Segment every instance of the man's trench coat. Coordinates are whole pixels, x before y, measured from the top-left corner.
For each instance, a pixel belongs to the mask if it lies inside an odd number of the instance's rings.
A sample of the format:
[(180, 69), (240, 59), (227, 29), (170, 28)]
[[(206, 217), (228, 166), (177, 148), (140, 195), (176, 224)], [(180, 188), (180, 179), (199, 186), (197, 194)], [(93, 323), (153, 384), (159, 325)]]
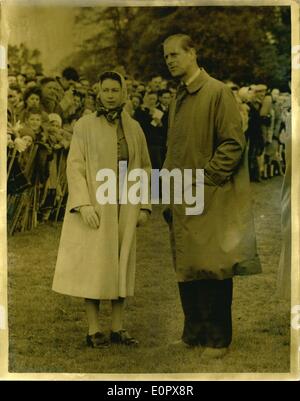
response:
[(204, 185), (204, 210), (202, 214), (191, 216), (185, 214), (186, 204), (171, 204), (172, 219), (171, 230), (171, 241), (176, 274), (179, 282), (203, 279), (225, 279), (237, 275), (255, 274), (261, 272), (261, 267), (257, 252), (249, 177), (247, 164), (246, 141), (242, 130), (241, 119), (235, 99), (230, 89), (223, 83), (211, 77), (202, 68), (200, 74), (187, 88), (188, 93), (175, 113), (176, 100), (170, 107), (170, 113), (168, 139), (168, 149), (164, 167), (168, 169), (204, 169), (205, 174)]

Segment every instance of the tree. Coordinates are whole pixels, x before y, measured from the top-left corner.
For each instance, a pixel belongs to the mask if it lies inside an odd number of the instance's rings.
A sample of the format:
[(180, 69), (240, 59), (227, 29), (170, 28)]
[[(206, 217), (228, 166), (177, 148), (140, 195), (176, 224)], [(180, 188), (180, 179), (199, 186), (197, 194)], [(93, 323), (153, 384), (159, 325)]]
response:
[(126, 65), (129, 51), (130, 53), (130, 43), (128, 40), (128, 27), (136, 11), (136, 8), (126, 7), (87, 7), (79, 9), (75, 21), (77, 30), (86, 30), (86, 36), (78, 50), (69, 58), (63, 64), (72, 63), (81, 73), (88, 77), (91, 81), (95, 81), (101, 71), (114, 68), (117, 65)]
[(285, 86), (290, 78), (290, 7), (231, 7), (201, 6), (196, 7), (92, 7), (80, 9), (76, 19), (78, 29), (87, 29), (87, 36), (71, 60), (77, 69), (95, 81), (100, 71), (113, 68), (117, 65), (124, 66), (129, 74), (141, 79), (148, 79), (153, 73), (169, 77), (163, 58), (162, 41), (171, 34), (180, 32), (190, 34), (198, 47), (200, 64), (212, 75), (221, 80), (230, 79), (238, 83), (245, 84), (264, 82), (271, 86)]
[(42, 74), (43, 70), (42, 65), (40, 61), (40, 57), (41, 53), (38, 49), (29, 49), (23, 42), (19, 46), (13, 45), (8, 44), (8, 59), (10, 71), (15, 72), (21, 72), (22, 66), (27, 64), (31, 64), (35, 69), (38, 74)]
[[(211, 74), (221, 80), (228, 79), (245, 84), (262, 81), (272, 86), (286, 83), (290, 74), (290, 24), (288, 7), (169, 7), (154, 9), (156, 8), (140, 9), (136, 17), (130, 33), (133, 45), (133, 50), (129, 64), (135, 72), (143, 72), (147, 78), (155, 71), (168, 76), (163, 60), (161, 44), (165, 38), (171, 34), (180, 32), (190, 34), (198, 47), (199, 61)], [(139, 37), (139, 42), (133, 41), (133, 37)], [(151, 25), (146, 21), (152, 21)]]

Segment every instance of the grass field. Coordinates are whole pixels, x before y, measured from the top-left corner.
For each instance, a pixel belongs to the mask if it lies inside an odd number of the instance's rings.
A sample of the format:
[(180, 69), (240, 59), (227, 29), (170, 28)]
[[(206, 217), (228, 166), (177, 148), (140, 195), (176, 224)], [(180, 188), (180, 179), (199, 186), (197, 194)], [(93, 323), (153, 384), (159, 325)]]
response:
[[(233, 341), (230, 352), (221, 360), (201, 360), (201, 350), (185, 350), (173, 348), (170, 343), (180, 338), (183, 319), (174, 272), (172, 267), (167, 228), (161, 217), (161, 206), (155, 207), (150, 224), (138, 230), (138, 243), (136, 289), (135, 297), (129, 300), (126, 315), (126, 328), (140, 340), (140, 347), (136, 349), (115, 346), (105, 350), (88, 349), (85, 344), (86, 324), (82, 300), (63, 296), (52, 292), (51, 287), (60, 233), (61, 225), (42, 225), (32, 232), (16, 235), (10, 238), (8, 252), (9, 336), (10, 349), (9, 360), (9, 371), (14, 372), (122, 373), (186, 373), (289, 372), (289, 303), (275, 297), (277, 268), (280, 251), (280, 196), (281, 178), (275, 178), (269, 181), (252, 185), (258, 246), (263, 268), (263, 274), (249, 277), (235, 277), (234, 282), (233, 323)], [(110, 321), (110, 302), (104, 302), (101, 306), (103, 329), (108, 332)]]

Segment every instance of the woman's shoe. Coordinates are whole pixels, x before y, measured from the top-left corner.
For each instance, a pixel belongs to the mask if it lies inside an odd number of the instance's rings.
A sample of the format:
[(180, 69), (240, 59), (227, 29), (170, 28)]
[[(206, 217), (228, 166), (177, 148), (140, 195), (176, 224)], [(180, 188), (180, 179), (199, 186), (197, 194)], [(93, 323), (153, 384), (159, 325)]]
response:
[(110, 346), (110, 344), (109, 340), (105, 334), (100, 332), (98, 332), (92, 335), (87, 335), (86, 339), (87, 343), (88, 346), (94, 348), (106, 348)]
[(121, 344), (135, 347), (139, 345), (139, 343), (135, 338), (131, 337), (127, 331), (125, 330), (121, 330), (117, 332), (111, 332), (110, 337), (111, 343), (117, 344)]

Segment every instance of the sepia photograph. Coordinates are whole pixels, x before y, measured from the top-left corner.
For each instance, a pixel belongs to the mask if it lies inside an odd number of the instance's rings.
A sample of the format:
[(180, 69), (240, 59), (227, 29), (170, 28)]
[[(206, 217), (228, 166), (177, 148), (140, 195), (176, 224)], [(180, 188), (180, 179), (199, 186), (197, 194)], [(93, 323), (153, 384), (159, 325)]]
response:
[(296, 2), (163, 2), (132, 2), (4, 0), (0, 2), (1, 22), (1, 170), (1, 217), (1, 264), (1, 366), (8, 370), (2, 376), (59, 378), (62, 373), (90, 375), (95, 378), (122, 377), (172, 380), (173, 375), (180, 379), (232, 378), (242, 374), (250, 380), (253, 376), (288, 378), (299, 373), (298, 358), (300, 319), (298, 246), (299, 230), (297, 158), (294, 139), (298, 108), (300, 59), (299, 6)]

